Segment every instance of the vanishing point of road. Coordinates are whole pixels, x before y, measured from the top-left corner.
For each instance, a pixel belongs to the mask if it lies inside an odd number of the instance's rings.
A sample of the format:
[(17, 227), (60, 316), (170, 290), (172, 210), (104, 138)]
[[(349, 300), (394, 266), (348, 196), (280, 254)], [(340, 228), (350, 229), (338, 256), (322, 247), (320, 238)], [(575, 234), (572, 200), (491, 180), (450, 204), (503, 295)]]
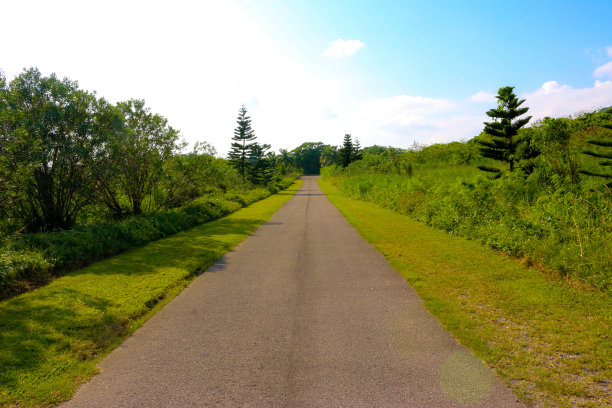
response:
[(389, 265), (384, 257), (363, 240), (321, 191), (314, 177), (305, 177), (302, 188), (273, 217), (246, 240), (205, 272), (100, 363), (101, 373), (80, 388), (73, 398), (62, 407), (381, 407), (524, 407), (493, 373), (459, 344), (424, 308), (418, 295)]

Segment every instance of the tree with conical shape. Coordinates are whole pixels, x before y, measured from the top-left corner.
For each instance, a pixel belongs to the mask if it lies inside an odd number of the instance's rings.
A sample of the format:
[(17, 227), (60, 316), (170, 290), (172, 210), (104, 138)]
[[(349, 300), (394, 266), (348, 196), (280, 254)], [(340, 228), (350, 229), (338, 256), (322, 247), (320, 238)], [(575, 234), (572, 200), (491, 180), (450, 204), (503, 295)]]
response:
[[(579, 170), (578, 172), (589, 176), (602, 178), (609, 182), (604, 185), (607, 187), (612, 188), (612, 163), (612, 150), (603, 150), (599, 149), (598, 151), (588, 150), (582, 151), (583, 154), (603, 160), (597, 163), (603, 168), (599, 171)], [(604, 140), (588, 140), (587, 143), (593, 146), (597, 146), (601, 148), (605, 148), (612, 149), (612, 139), (609, 138)], [(600, 125), (605, 128), (612, 130), (612, 124), (608, 124), (606, 125)]]
[(275, 159), (273, 153), (268, 153), (268, 152), (272, 145), (266, 144), (261, 145), (255, 141), (250, 149), (249, 162), (249, 166), (247, 172), (247, 176), (250, 182), (257, 185), (268, 185), (272, 180), (274, 175)]
[(362, 150), (360, 146), (360, 142), (358, 138), (356, 138), (354, 143), (353, 144), (353, 149), (351, 158), (351, 162), (361, 160), (362, 156)]
[(352, 161), (354, 154), (354, 147), (352, 142), (352, 138), (350, 134), (345, 134), (343, 143), (342, 147), (338, 150), (337, 163), (343, 167), (347, 167)]
[[(510, 172), (514, 170), (515, 166), (521, 158), (517, 153), (519, 146), (529, 141), (523, 140), (518, 136), (519, 129), (528, 123), (532, 116), (518, 118), (527, 112), (529, 108), (525, 107), (520, 107), (526, 100), (519, 100), (513, 91), (514, 87), (507, 86), (499, 89), (497, 97), (498, 101), (498, 107), (485, 113), (495, 121), (485, 123), (484, 133), (490, 138), (477, 141), (481, 145), (480, 152), (482, 156), (496, 160), (508, 163)], [(484, 171), (495, 173), (499, 176), (501, 172), (498, 168), (483, 166), (478, 166), (478, 168)], [(534, 156), (535, 152), (529, 150), (529, 155)]]
[(254, 131), (251, 126), (251, 120), (247, 113), (246, 107), (242, 104), (237, 119), (237, 126), (234, 131), (233, 141), (231, 145), (231, 149), (228, 155), (229, 162), (236, 168), (244, 180), (246, 180), (250, 163), (251, 150), (255, 144), (253, 142), (256, 138)]

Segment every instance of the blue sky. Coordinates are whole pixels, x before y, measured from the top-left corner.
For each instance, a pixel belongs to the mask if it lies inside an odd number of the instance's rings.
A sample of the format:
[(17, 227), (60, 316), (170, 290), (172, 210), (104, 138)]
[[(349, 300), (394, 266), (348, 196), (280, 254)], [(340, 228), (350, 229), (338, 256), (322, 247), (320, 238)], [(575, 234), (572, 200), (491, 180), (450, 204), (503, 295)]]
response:
[(97, 2), (24, 0), (1, 4), (8, 18), (0, 27), (0, 67), (11, 79), (25, 67), (36, 66), (45, 74), (56, 72), (114, 102), (131, 98), (144, 98), (152, 110), (166, 116), (188, 142), (209, 141), (222, 155), (228, 150), (239, 105), (247, 104), (259, 142), (272, 144), (274, 149), (294, 147), (307, 140), (340, 145), (345, 132), (359, 138), (362, 145), (381, 144), (408, 148), (413, 142), (434, 143), (468, 139), (481, 131), (485, 111), (495, 105), (494, 96), (499, 87), (513, 84), (534, 117), (559, 116), (612, 105), (612, 2), (600, 1), (487, 1), (323, 1), (319, 0), (131, 1), (110, 0)]
[(311, 64), (313, 71), (321, 67), (320, 50), (333, 38), (356, 38), (367, 44), (364, 49), (342, 64), (321, 68), (321, 73), (328, 71), (361, 79), (370, 94), (381, 98), (392, 93), (404, 93), (446, 98), (460, 98), (478, 88), (493, 92), (503, 85), (515, 85), (518, 89), (535, 89), (551, 79), (577, 87), (593, 86), (592, 72), (596, 67), (610, 60), (604, 49), (612, 43), (612, 3), (608, 1), (595, 2), (557, 1), (437, 1), (433, 2), (387, 1), (310, 1), (292, 1), (290, 7), (283, 1), (241, 1), (288, 50), (295, 48), (296, 56)]

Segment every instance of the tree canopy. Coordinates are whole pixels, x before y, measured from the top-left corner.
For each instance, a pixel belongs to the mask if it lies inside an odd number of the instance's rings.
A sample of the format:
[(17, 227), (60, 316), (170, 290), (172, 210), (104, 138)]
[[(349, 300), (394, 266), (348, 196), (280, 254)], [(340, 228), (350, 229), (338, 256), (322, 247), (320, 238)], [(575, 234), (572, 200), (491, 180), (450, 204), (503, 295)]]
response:
[(292, 151), (295, 157), (297, 167), (303, 169), (304, 174), (320, 174), (321, 162), (320, 163), (321, 154), (324, 144), (320, 142), (306, 142), (296, 148)]
[(36, 68), (25, 71), (8, 84), (2, 79), (0, 92), (0, 174), (6, 199), (1, 203), (4, 213), (11, 217), (21, 219), (30, 230), (62, 228), (70, 227), (81, 209), (95, 199), (96, 169), (95, 163), (104, 150), (109, 137), (121, 129), (120, 113), (104, 100), (96, 98), (94, 94), (81, 90), (76, 82), (66, 79), (60, 80), (54, 75), (45, 78)]

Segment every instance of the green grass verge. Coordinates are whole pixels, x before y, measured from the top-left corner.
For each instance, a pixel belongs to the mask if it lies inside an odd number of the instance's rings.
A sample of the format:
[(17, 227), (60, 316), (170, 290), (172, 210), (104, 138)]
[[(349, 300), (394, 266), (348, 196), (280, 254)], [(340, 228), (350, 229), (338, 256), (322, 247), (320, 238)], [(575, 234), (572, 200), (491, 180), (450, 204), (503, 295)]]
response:
[(568, 281), (556, 280), (476, 242), (450, 235), (405, 216), (369, 203), (344, 197), (328, 182), (320, 180), (320, 185), (330, 200), (365, 239), (386, 257), (390, 263), (418, 292), (426, 306), (457, 339), (490, 365), (509, 387), (528, 405), (543, 407), (595, 407), (612, 406), (611, 380), (612, 376), (612, 300), (609, 295), (592, 289), (572, 286)]
[(259, 226), (273, 215), (299, 188), (302, 182), (298, 181), (286, 190), (242, 209), (230, 215), (127, 252), (56, 279), (46, 286), (0, 303), (0, 407), (33, 406), (47, 407), (68, 399), (80, 384), (93, 376), (97, 371), (96, 364), (155, 312), (183, 289), (200, 271), (204, 271), (225, 253), (242, 241)]

